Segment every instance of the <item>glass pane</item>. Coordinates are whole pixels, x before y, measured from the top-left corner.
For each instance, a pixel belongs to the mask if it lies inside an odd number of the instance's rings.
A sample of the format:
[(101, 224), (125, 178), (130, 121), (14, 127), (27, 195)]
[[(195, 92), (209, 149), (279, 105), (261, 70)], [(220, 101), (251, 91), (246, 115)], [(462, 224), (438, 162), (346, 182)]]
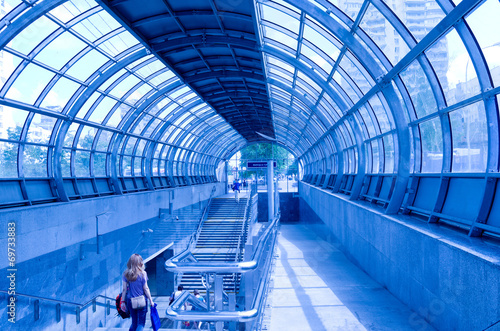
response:
[(271, 7), (262, 4), (262, 19), (272, 22), (276, 23), (298, 34), (300, 22), (295, 18), (281, 11)]
[(4, 142), (0, 142), (0, 178), (7, 178), (18, 177), (17, 169), (17, 165), (18, 149), (19, 145), (17, 144)]
[(437, 111), (437, 106), (429, 83), (420, 65), (416, 59), (408, 68), (403, 71), (400, 75), (410, 95), (418, 118), (424, 117), (426, 115), (434, 113)]
[(415, 38), (419, 41), (426, 35), (428, 31), (435, 27), (445, 15), (441, 8), (439, 6), (436, 1), (431, 0), (421, 1), (392, 1), (384, 0), (391, 9), (406, 26)]
[(112, 133), (108, 131), (102, 130), (99, 136), (99, 139), (97, 143), (96, 150), (101, 151), (107, 151), (109, 146), (109, 143), (111, 139), (113, 134)]
[(158, 159), (154, 159), (152, 165), (152, 175), (154, 176), (158, 176), (159, 174), (158, 169), (159, 165), (159, 161)]
[(76, 151), (75, 156), (75, 176), (80, 177), (89, 177), (90, 175), (90, 170), (89, 166), (90, 162), (90, 152), (88, 152)]
[(93, 166), (94, 176), (99, 177), (106, 177), (106, 171), (105, 167), (106, 163), (106, 154), (100, 153), (95, 153), (94, 155), (93, 162)]
[(96, 50), (92, 50), (81, 57), (77, 62), (72, 65), (66, 73), (69, 75), (81, 80), (84, 81), (89, 77), (109, 59), (103, 55)]
[(128, 77), (123, 80), (109, 92), (112, 95), (118, 98), (121, 98), (127, 92), (135, 85), (140, 81), (136, 76), (130, 75)]
[(30, 145), (24, 145), (24, 151), (23, 168), (25, 177), (47, 177), (47, 147), (36, 146)]
[(14, 108), (9, 107), (0, 105), (0, 137), (12, 140), (19, 140), (23, 125), (24, 125), (28, 112)]
[(62, 175), (64, 177), (71, 177), (70, 165), (71, 161), (71, 151), (65, 148), (62, 150), (60, 162), (61, 163)]
[[(340, 9), (348, 16), (354, 21), (356, 18), (363, 3), (362, 1), (339, 1), (339, 3), (335, 5)], [(333, 13), (329, 15), (333, 16)], [(312, 1), (314, 0), (309, 0)]]
[(289, 47), (293, 50), (295, 51), (297, 48), (297, 40), (289, 36), (282, 32), (268, 27), (264, 27), (264, 37), (267, 38), (274, 40), (280, 43)]
[(50, 34), (58, 28), (58, 25), (44, 16), (43, 16), (37, 20), (24, 29), (10, 42), (9, 42), (8, 46), (26, 55), (28, 54), (41, 42)]
[(390, 61), (394, 64), (396, 63), (408, 53), (409, 49), (408, 47), (399, 34), (389, 22), (378, 10), (374, 5), (370, 4), (361, 22), (360, 26), (372, 39), (385, 54)]
[(33, 142), (45, 144), (49, 142), (56, 120), (55, 118), (38, 114), (36, 114), (33, 118), (30, 125), (27, 136), (26, 141), (29, 142)]
[(132, 137), (128, 139), (127, 146), (124, 151), (124, 154), (132, 155), (133, 153), (134, 148), (137, 141), (137, 138)]
[(468, 53), (456, 30), (452, 29), (446, 36), (442, 38), (427, 51), (426, 54), (432, 65), (438, 77), (447, 101), (448, 105), (452, 105), (478, 93), (480, 90), (475, 70)]
[(119, 23), (113, 18), (103, 10), (95, 14), (81, 22), (75, 25), (72, 29), (91, 42), (94, 42), (98, 39), (112, 31), (120, 27)]
[(72, 147), (74, 138), (76, 133), (80, 125), (81, 124), (74, 123), (72, 124), (71, 124), (65, 137), (64, 143), (64, 147)]
[(115, 129), (119, 125), (122, 120), (122, 119), (126, 117), (131, 108), (131, 107), (128, 106), (123, 104), (119, 104), (121, 105), (116, 109), (111, 117), (106, 124), (108, 126), (115, 127)]
[(134, 105), (140, 100), (148, 93), (152, 90), (152, 87), (148, 84), (143, 84), (129, 95), (125, 101), (129, 103)]
[[(315, 67), (315, 70), (322, 75), (324, 79), (327, 79), (333, 67), (333, 65), (326, 61), (331, 61), (333, 64), (333, 60), (329, 59), (327, 56), (315, 51), (303, 44), (301, 47), (301, 55), (303, 55), (299, 59), (307, 64), (307, 60), (308, 60), (312, 62), (319, 67)], [(304, 56), (308, 59), (306, 60), (303, 56)]]
[(121, 69), (108, 79), (102, 84), (100, 85), (99, 89), (103, 91), (105, 90), (120, 77), (124, 74), (126, 73), (126, 71), (125, 69)]
[(382, 133), (384, 133), (390, 130), (391, 130), (391, 124), (388, 117), (383, 105), (382, 104), (379, 99), (378, 96), (374, 96), (369, 100), (369, 104), (371, 105), (377, 119), (381, 132)]
[(114, 57), (119, 54), (135, 45), (139, 43), (129, 32), (125, 31), (117, 35), (99, 45), (98, 47), (112, 57)]
[(61, 112), (67, 103), (76, 91), (80, 86), (80, 85), (62, 76), (49, 92), (44, 99), (41, 104), (41, 108), (46, 108), (54, 111)]
[(333, 60), (336, 60), (340, 52), (339, 48), (333, 44), (331, 40), (335, 38), (323, 29), (318, 26), (309, 26), (307, 23), (304, 27), (304, 38), (311, 42), (314, 45), (320, 48)]
[(373, 141), (371, 142), (372, 156), (373, 161), (372, 162), (372, 173), (379, 173), (380, 164), (379, 163), (379, 144), (378, 139), (377, 141)]
[(51, 80), (54, 75), (53, 73), (38, 66), (30, 63), (21, 73), (7, 92), (6, 97), (15, 100), (30, 104), (34, 104), (36, 100), (47, 84)]
[(175, 77), (175, 75), (170, 71), (166, 71), (154, 77), (149, 79), (148, 82), (154, 85), (159, 86), (162, 84)]
[(385, 162), (384, 165), (384, 172), (387, 173), (393, 173), (394, 171), (394, 145), (393, 136), (391, 135), (387, 135), (383, 137), (384, 149)]
[(422, 148), (422, 173), (440, 173), (442, 170), (443, 153), (442, 132), (439, 118), (436, 118), (419, 124)]
[(500, 86), (500, 76), (499, 72), (500, 62), (500, 40), (497, 32), (500, 31), (500, 20), (498, 19), (500, 16), (500, 3), (495, 0), (487, 0), (466, 19), (472, 30), (474, 35), (483, 51), (491, 73), (495, 87)]
[(7, 80), (11, 75), (13, 72), (21, 62), (20, 58), (9, 53), (5, 51), (0, 51), (0, 89), (2, 88)]
[(90, 150), (94, 141), (95, 137), (97, 133), (97, 129), (89, 126), (84, 126), (80, 134), (80, 136), (77, 144), (77, 148), (85, 149)]
[(142, 158), (135, 157), (134, 160), (134, 176), (142, 176)]
[(123, 156), (122, 159), (122, 176), (132, 176), (131, 165), (131, 157), (129, 156)]
[(35, 58), (37, 60), (54, 68), (58, 70), (62, 68), (65, 64), (84, 48), (86, 47), (86, 44), (81, 41), (68, 32), (66, 32), (60, 35), (42, 50)]
[(486, 169), (486, 165), (488, 153), (488, 131), (484, 105), (482, 101), (454, 111), (449, 114), (452, 128), (453, 148), (453, 157), (452, 172), (484, 172)]
[(93, 111), (89, 119), (89, 121), (100, 123), (103, 121), (110, 111), (116, 104), (117, 103), (115, 100), (108, 97), (104, 97)]
[(88, 110), (91, 108), (94, 103), (102, 94), (98, 92), (94, 92), (86, 101), (83, 106), (79, 109), (77, 114), (76, 117), (79, 118), (84, 118), (87, 114)]

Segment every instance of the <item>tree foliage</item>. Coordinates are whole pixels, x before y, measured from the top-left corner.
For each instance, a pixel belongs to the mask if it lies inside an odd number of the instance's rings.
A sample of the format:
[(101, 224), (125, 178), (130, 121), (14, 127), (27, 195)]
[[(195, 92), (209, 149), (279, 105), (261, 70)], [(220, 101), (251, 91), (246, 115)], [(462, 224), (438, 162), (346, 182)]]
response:
[[(247, 161), (271, 160), (275, 160), (277, 164), (275, 171), (275, 173), (282, 174), (289, 174), (296, 173), (298, 168), (295, 160), (292, 154), (282, 147), (274, 144), (266, 143), (259, 143), (248, 146), (240, 151), (241, 156), (239, 165), (241, 170), (242, 169), (247, 166)], [(244, 178), (249, 178), (253, 174), (260, 175), (265, 171), (261, 170), (256, 170), (250, 171), (248, 170), (241, 173)]]

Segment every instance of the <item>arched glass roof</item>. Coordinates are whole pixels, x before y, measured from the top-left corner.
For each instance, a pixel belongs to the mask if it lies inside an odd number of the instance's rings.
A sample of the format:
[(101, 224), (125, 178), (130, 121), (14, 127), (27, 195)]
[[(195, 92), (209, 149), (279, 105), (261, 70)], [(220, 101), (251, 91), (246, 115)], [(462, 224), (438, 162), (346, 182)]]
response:
[(0, 140), (2, 186), (6, 188), (0, 205), (12, 206), (148, 190), (214, 181), (217, 166), (247, 144), (271, 139), (297, 155), (304, 170), (304, 181), (358, 199), (369, 200), (383, 207), (387, 213), (401, 212), (416, 215), (430, 222), (446, 222), (475, 235), (500, 233), (499, 150), (500, 37), (496, 32), (500, 27), (500, 3), (496, 0), (337, 0), (262, 0), (246, 1), (224, 0), (149, 0), (92, 1), (88, 0), (22, 1), (7, 0), (1, 3)]

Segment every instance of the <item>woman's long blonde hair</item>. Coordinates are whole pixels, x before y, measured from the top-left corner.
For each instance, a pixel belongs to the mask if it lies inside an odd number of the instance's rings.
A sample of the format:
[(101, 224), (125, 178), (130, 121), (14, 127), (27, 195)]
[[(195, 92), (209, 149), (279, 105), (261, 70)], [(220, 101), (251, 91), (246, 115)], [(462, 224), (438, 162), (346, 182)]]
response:
[(142, 258), (139, 254), (133, 254), (129, 259), (127, 263), (127, 268), (125, 272), (124, 273), (125, 278), (129, 281), (136, 281), (139, 275), (141, 275), (144, 269), (143, 259)]

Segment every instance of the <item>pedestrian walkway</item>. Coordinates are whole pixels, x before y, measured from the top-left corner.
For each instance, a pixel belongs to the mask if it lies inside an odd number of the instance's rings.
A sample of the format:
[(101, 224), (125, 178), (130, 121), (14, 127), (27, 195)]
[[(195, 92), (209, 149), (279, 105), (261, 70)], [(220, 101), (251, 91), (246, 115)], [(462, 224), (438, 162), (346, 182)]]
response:
[(304, 331), (311, 330), (315, 331), (328, 330), (342, 331), (359, 330), (435, 330), (432, 327), (346, 258), (332, 243), (325, 241), (328, 231), (325, 225), (282, 224), (278, 242), (278, 255), (274, 272), (271, 292), (267, 303), (271, 308), (267, 310), (265, 319), (269, 331), (297, 330)]

